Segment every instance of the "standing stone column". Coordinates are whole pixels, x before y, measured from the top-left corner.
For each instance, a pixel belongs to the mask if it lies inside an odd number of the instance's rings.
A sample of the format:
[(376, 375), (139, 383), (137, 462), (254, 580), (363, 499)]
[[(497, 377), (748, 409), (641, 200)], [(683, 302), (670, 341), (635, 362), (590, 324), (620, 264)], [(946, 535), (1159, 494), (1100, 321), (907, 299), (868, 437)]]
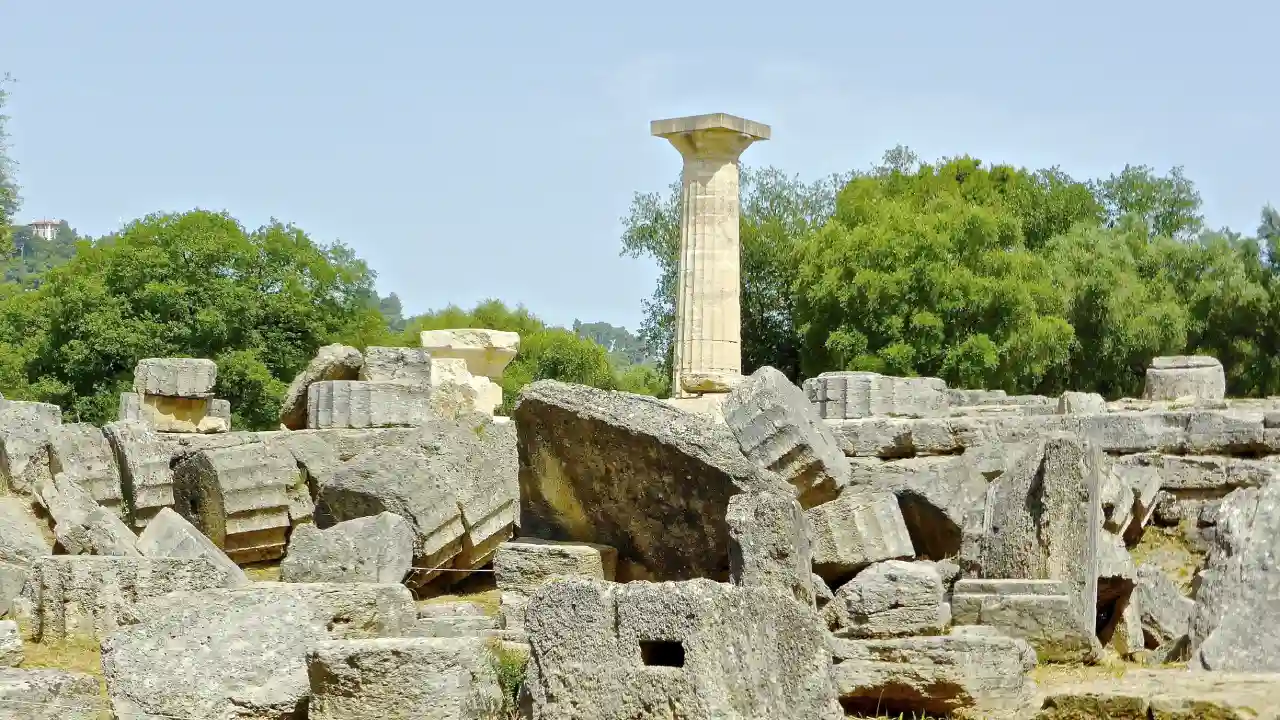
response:
[(727, 392), (741, 377), (739, 200), (739, 157), (753, 142), (770, 139), (769, 126), (722, 113), (652, 121), (650, 134), (667, 139), (683, 156), (680, 258), (679, 262), (672, 395), (675, 399), (699, 394)]

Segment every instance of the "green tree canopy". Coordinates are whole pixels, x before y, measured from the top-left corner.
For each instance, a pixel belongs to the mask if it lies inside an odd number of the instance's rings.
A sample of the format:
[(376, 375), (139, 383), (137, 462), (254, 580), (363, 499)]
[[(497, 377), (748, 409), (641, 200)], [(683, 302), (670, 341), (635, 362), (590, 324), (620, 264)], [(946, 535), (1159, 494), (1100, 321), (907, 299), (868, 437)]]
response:
[(6, 73), (0, 76), (0, 256), (6, 256), (12, 250), (11, 237), (11, 227), (14, 217), (20, 206), (19, 189), (14, 175), (15, 167), (9, 153), (7, 126), (8, 116), (3, 113), (9, 96), (6, 87), (13, 79)]

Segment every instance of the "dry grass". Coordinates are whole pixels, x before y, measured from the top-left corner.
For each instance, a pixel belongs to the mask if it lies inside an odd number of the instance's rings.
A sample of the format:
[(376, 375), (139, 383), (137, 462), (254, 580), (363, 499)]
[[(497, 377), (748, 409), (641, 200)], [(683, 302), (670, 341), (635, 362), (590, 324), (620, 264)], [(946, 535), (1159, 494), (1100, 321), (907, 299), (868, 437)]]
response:
[(1189, 528), (1165, 528), (1149, 525), (1145, 529), (1141, 540), (1131, 551), (1131, 556), (1136, 565), (1151, 564), (1158, 567), (1186, 594), (1190, 593), (1192, 581), (1196, 572), (1203, 566), (1204, 555), (1190, 547), (1185, 539), (1185, 532)]
[(85, 673), (101, 678), (102, 674), (100, 644), (95, 638), (83, 636), (75, 636), (59, 642), (43, 643), (23, 643), (24, 659), (21, 668), (46, 668)]
[(244, 567), (245, 575), (253, 582), (280, 582), (280, 571), (279, 562), (273, 563), (264, 563), (252, 565)]
[(442, 595), (419, 600), (417, 604), (426, 605), (466, 602), (474, 603), (480, 607), (486, 616), (495, 617), (500, 614), (500, 605), (501, 593), (495, 589), (488, 589), (482, 591), (470, 593)]

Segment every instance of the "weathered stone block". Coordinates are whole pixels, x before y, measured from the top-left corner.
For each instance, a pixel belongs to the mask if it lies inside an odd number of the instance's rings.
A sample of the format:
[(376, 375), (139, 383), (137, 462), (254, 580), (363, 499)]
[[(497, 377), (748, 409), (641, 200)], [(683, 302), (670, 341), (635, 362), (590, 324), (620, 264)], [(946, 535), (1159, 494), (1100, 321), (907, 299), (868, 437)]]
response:
[(870, 372), (828, 372), (805, 381), (804, 389), (809, 399), (817, 407), (819, 416), (826, 419), (851, 419), (878, 416), (917, 417), (935, 417), (945, 414), (950, 404), (945, 382), (938, 378), (886, 376)]
[(1110, 675), (1090, 680), (1078, 680), (1042, 687), (1043, 704), (1033, 720), (1077, 720), (1085, 718), (1107, 718), (1111, 720), (1214, 720), (1218, 718), (1272, 720), (1278, 717), (1275, 708), (1280, 707), (1280, 674), (1261, 673), (1189, 672), (1177, 670), (1138, 670), (1124, 673), (1122, 677)]
[(842, 718), (831, 676), (831, 653), (816, 612), (784, 592), (765, 588), (744, 588), (702, 580), (655, 584), (640, 582), (617, 585), (570, 578), (545, 585), (532, 596), (527, 613), (527, 629), (532, 654), (525, 686), (527, 703), (533, 718), (630, 718), (650, 715), (650, 708), (680, 708), (681, 717), (700, 720), (728, 717), (819, 720)]
[(33, 642), (50, 643), (76, 636), (102, 639), (123, 625), (138, 621), (133, 611), (137, 604), (147, 599), (179, 591), (195, 591), (228, 586), (227, 574), (204, 558), (187, 559), (167, 558), (67, 556), (59, 555), (39, 559), (32, 567), (30, 579), (20, 601), (20, 615), (27, 620), (29, 637)]
[(0, 400), (0, 478), (10, 489), (19, 493), (29, 494), (43, 481), (51, 477), (49, 465), (49, 437), (54, 427), (61, 423), (61, 409), (56, 405), (41, 403)]
[(299, 482), (300, 472), (292, 455), (265, 443), (253, 442), (235, 446), (203, 450), (188, 456), (174, 467), (175, 508), (236, 563), (250, 563), (276, 559), (283, 555), (290, 523), (288, 490)]
[(431, 417), (429, 400), (431, 392), (428, 388), (400, 384), (392, 382), (324, 381), (312, 383), (308, 391), (308, 427), (317, 429), (340, 428), (362, 428), (422, 425)]
[(1035, 649), (1040, 662), (1088, 662), (1100, 656), (1101, 646), (1095, 634), (1094, 618), (1085, 621), (1079, 610), (1079, 600), (1071, 592), (1070, 586), (1055, 580), (961, 580), (956, 581), (951, 598), (952, 621), (956, 626), (975, 625), (991, 627), (1008, 636), (1026, 640)]
[(5, 561), (0, 561), (0, 613), (9, 614), (14, 599), (20, 595), (29, 575), (29, 565)]
[(769, 493), (742, 493), (730, 499), (727, 515), (731, 538), (730, 573), (733, 584), (748, 587), (770, 587), (790, 593), (800, 602), (813, 605), (815, 600), (812, 578), (812, 556), (808, 521), (801, 506), (791, 494)]
[(214, 416), (211, 412), (212, 399), (162, 396), (158, 395), (142, 395), (138, 410), (138, 419), (154, 431), (170, 433), (220, 433), (229, 431), (229, 421), (223, 418)]
[(498, 423), (486, 416), (471, 415), (451, 423), (433, 423), (423, 430), (419, 439), (423, 448), (440, 462), (460, 463), (464, 470), (455, 489), (465, 533), (462, 538), (462, 548), (452, 563), (455, 569), (468, 570), (480, 568), (491, 561), (499, 545), (512, 537), (519, 517), (519, 465), (515, 425), (508, 423)]
[(1097, 447), (1060, 433), (1032, 444), (989, 489), (981, 545), (981, 577), (992, 578), (1052, 579), (1066, 581), (1080, 613), (1081, 626), (1092, 626), (1096, 616), (1098, 567), (1097, 560), (1098, 534), (1102, 527), (1099, 479), (1103, 462)]
[(110, 445), (101, 428), (87, 423), (69, 423), (53, 427), (49, 434), (50, 443), (49, 458), (51, 474), (65, 473), (85, 488), (90, 494), (95, 502), (112, 510), (118, 515), (123, 514), (120, 472)]
[(309, 403), (309, 388), (313, 383), (325, 381), (356, 380), (364, 363), (363, 357), (357, 349), (339, 344), (333, 344), (319, 348), (316, 357), (311, 360), (305, 369), (294, 378), (286, 392), (280, 409), (280, 422), (286, 429), (299, 430), (308, 427)]
[(480, 638), (387, 638), (379, 639), (319, 642), (309, 650), (306, 657), (311, 696), (307, 716), (312, 720), (387, 720), (393, 718), (431, 718), (435, 720), (471, 720), (481, 717), (498, 717), (503, 707), (501, 691), (484, 640)]
[(66, 473), (59, 473), (38, 488), (38, 496), (54, 522), (54, 536), (65, 552), (72, 555), (85, 554), (121, 556), (138, 556), (136, 536), (115, 513), (97, 504), (87, 490)]
[(891, 493), (870, 490), (850, 486), (833, 501), (808, 510), (806, 514), (812, 534), (812, 555), (814, 571), (833, 585), (837, 585), (862, 568), (879, 561), (914, 557), (914, 549), (896, 499)]
[(250, 583), (243, 571), (217, 546), (184, 518), (170, 508), (163, 508), (154, 517), (138, 538), (137, 548), (144, 556), (152, 558), (204, 558), (220, 570), (226, 578), (224, 587), (236, 587)]
[(98, 679), (90, 674), (51, 669), (33, 669), (1, 668), (0, 673), (0, 716), (8, 720), (99, 720), (110, 716), (105, 699), (101, 696)]
[(892, 492), (895, 496), (915, 553), (918, 557), (939, 560), (955, 557), (960, 553), (965, 523), (971, 512), (985, 502), (988, 482), (982, 471), (989, 465), (999, 468), (994, 474), (1003, 471), (1004, 465), (1002, 458), (991, 457), (989, 463), (979, 457), (978, 449), (959, 456), (925, 456), (861, 467), (855, 466), (850, 492), (860, 485), (875, 490)]
[(872, 565), (836, 590), (834, 601), (827, 606), (823, 613), (828, 625), (839, 637), (874, 638), (941, 634), (949, 623), (949, 608), (944, 609), (944, 589), (940, 575), (931, 564), (890, 560)]
[(52, 539), (47, 537), (35, 514), (30, 501), (17, 497), (0, 497), (0, 561), (26, 566), (38, 558), (52, 554)]
[(218, 720), (231, 717), (258, 718), (295, 718), (310, 693), (306, 667), (306, 651), (320, 641), (402, 635), (416, 620), (409, 590), (399, 585), (262, 583), (239, 589), (176, 593), (144, 601), (134, 608), (138, 623), (125, 626), (102, 642), (102, 664), (108, 692), (117, 715), (132, 717), (174, 716), (194, 720)]
[(723, 405), (725, 422), (737, 438), (742, 451), (750, 460), (777, 473), (798, 490), (801, 505), (808, 508), (833, 499), (849, 481), (849, 463), (831, 431), (819, 417), (804, 393), (776, 369), (766, 366), (759, 369), (730, 392)]
[(121, 486), (127, 518), (135, 528), (144, 528), (160, 510), (173, 505), (173, 474), (170, 465), (173, 453), (158, 436), (141, 423), (126, 421), (110, 423), (102, 428), (111, 446), (121, 475)]
[(1143, 398), (1149, 400), (1163, 400), (1170, 401), (1188, 398), (1197, 401), (1222, 401), (1225, 397), (1225, 375), (1221, 363), (1215, 358), (1204, 356), (1174, 356), (1154, 358), (1147, 370)]
[(285, 582), (339, 582), (400, 583), (412, 566), (414, 535), (411, 525), (401, 517), (388, 511), (377, 515), (344, 521), (322, 531), (309, 524), (298, 526), (290, 537), (287, 554), (280, 564), (281, 580)]
[(486, 329), (451, 329), (425, 331), (421, 333), (421, 344), (433, 359), (457, 358), (466, 361), (469, 372), (476, 376), (486, 377), (496, 382), (500, 380), (504, 369), (517, 354), (520, 343), (519, 333)]
[(1138, 566), (1136, 594), (1141, 614), (1142, 628), (1146, 636), (1147, 645), (1157, 647), (1177, 640), (1188, 634), (1192, 617), (1195, 611), (1195, 602), (1181, 593), (1178, 588), (1159, 567), (1148, 565)]
[(502, 617), (494, 617), (482, 615), (440, 616), (419, 617), (414, 626), (406, 633), (406, 637), (421, 638), (490, 638), (497, 637), (503, 628)]
[(1064, 393), (1058, 400), (1058, 414), (1099, 414), (1108, 412), (1106, 401), (1100, 394), (1069, 391)]
[(656, 399), (550, 381), (540, 381), (524, 387), (512, 417), (518, 434), (522, 533), (543, 538), (605, 544), (619, 549), (619, 564), (640, 566), (655, 579), (702, 577), (727, 579), (729, 566), (729, 530), (725, 517), (730, 497), (741, 492), (771, 491), (794, 492), (777, 476), (746, 460), (730, 430), (703, 418), (683, 412)]
[(431, 355), (423, 348), (391, 347), (370, 346), (365, 349), (364, 362), (359, 374), (359, 381), (392, 382), (409, 385), (427, 386), (431, 385)]
[(138, 361), (134, 371), (134, 391), (145, 395), (196, 398), (207, 398), (211, 394), (217, 378), (217, 366), (214, 361), (206, 359), (184, 358), (148, 358)]
[(500, 544), (493, 560), (496, 583), (499, 590), (530, 595), (538, 588), (553, 580), (566, 577), (580, 577), (610, 581), (616, 579), (617, 549), (601, 545), (540, 540), (535, 538), (522, 538)]
[(24, 661), (23, 642), (17, 623), (13, 620), (2, 620), (0, 624), (0, 667), (16, 667)]
[(833, 641), (835, 660), (833, 676), (845, 712), (892, 717), (917, 715), (923, 713), (938, 717), (960, 716), (967, 710), (973, 717), (992, 718), (1016, 717), (1035, 697), (1035, 684), (1029, 675), (1036, 664), (1036, 653), (1025, 641), (990, 632), (974, 632), (985, 628), (954, 628), (950, 635), (885, 639)]

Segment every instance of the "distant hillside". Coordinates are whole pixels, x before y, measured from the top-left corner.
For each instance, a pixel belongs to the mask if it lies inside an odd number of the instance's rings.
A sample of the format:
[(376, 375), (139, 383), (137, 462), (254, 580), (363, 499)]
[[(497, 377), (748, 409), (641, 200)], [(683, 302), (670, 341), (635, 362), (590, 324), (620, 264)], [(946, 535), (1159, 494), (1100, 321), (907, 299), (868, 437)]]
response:
[(604, 347), (608, 352), (610, 358), (616, 366), (623, 367), (638, 365), (657, 365), (659, 359), (653, 356), (641, 340), (623, 327), (616, 327), (604, 322), (585, 323), (575, 320), (573, 330), (576, 335), (591, 340)]

